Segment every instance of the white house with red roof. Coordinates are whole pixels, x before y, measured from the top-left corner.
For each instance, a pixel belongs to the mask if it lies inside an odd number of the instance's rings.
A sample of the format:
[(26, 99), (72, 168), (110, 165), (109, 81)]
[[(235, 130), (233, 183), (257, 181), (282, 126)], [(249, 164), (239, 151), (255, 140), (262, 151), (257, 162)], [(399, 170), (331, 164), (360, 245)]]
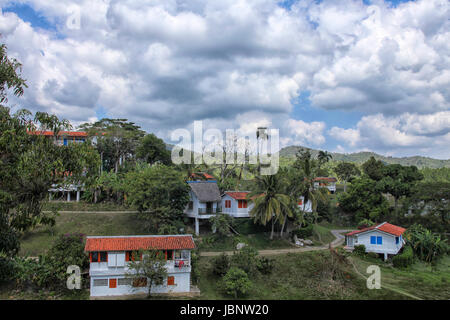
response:
[(248, 201), (247, 197), (250, 192), (248, 191), (226, 191), (222, 196), (222, 212), (236, 218), (249, 218), (250, 216), (249, 212), (250, 212), (254, 205)]
[(327, 188), (333, 195), (336, 191), (336, 185), (337, 179), (334, 177), (316, 177), (314, 180), (314, 187), (317, 188)]
[(401, 227), (384, 222), (383, 223), (370, 227), (350, 232), (345, 235), (346, 241), (346, 245), (345, 249), (353, 250), (356, 245), (364, 245), (366, 249), (366, 252), (371, 252), (383, 254), (385, 261), (389, 255), (395, 255), (398, 253), (405, 243), (402, 236), (406, 229)]
[(133, 236), (88, 236), (86, 240), (85, 251), (89, 253), (90, 265), (89, 276), (90, 274), (90, 294), (92, 297), (105, 296), (117, 296), (144, 293), (148, 293), (148, 279), (144, 277), (133, 281), (125, 275), (135, 271), (128, 267), (131, 260), (137, 256), (135, 253), (140, 250), (157, 250), (163, 253), (167, 261), (166, 266), (168, 274), (163, 285), (156, 286), (152, 286), (151, 293), (177, 293), (190, 292), (191, 257), (190, 252), (195, 246), (192, 235), (135, 235)]

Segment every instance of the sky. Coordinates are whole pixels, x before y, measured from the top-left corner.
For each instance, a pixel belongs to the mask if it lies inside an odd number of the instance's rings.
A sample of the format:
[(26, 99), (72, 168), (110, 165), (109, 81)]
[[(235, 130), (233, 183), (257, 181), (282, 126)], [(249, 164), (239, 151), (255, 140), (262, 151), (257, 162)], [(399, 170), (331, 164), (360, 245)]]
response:
[(19, 108), (52, 113), (69, 120), (76, 125), (97, 120), (103, 117), (128, 119), (169, 142), (172, 131), (179, 128), (192, 129), (194, 121), (203, 120), (203, 128), (235, 129), (244, 134), (253, 133), (259, 125), (280, 130), (281, 146), (298, 145), (336, 152), (372, 151), (389, 156), (408, 156), (419, 155), (442, 159), (450, 159), (450, 0), (389, 1), (377, 0), (314, 1), (310, 0), (232, 0), (84, 0), (10, 1), (0, 0), (0, 41), (8, 46), (8, 55), (18, 59), (23, 65), (22, 74), (29, 86), (21, 98), (10, 97), (9, 104), (14, 110)]

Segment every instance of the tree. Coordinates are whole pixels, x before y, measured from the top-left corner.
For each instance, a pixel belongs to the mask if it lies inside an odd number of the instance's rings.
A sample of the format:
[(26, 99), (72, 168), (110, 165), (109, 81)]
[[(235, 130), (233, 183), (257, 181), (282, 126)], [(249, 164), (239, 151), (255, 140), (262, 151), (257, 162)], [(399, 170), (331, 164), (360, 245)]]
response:
[(301, 197), (303, 197), (303, 211), (305, 211), (306, 204), (310, 201), (312, 206), (312, 210), (316, 221), (317, 219), (317, 206), (319, 199), (325, 200), (326, 194), (327, 191), (323, 188), (316, 189), (314, 186), (314, 179), (317, 177), (318, 163), (315, 159), (313, 159), (310, 150), (304, 149), (298, 152), (296, 156), (296, 160), (294, 164), (294, 168), (300, 170), (303, 176)]
[(153, 164), (157, 162), (167, 165), (171, 164), (171, 153), (167, 150), (166, 145), (163, 140), (158, 137), (152, 133), (150, 133), (143, 137), (139, 143), (136, 149), (136, 157), (148, 163)]
[(132, 122), (130, 122), (126, 119), (111, 119), (105, 118), (93, 123), (86, 123), (79, 126), (86, 131), (100, 154), (102, 164), (101, 171), (106, 168), (106, 171), (114, 170), (115, 173), (118, 173), (120, 167), (123, 166), (127, 159), (132, 160), (135, 158), (136, 153), (136, 149), (141, 139), (145, 134), (145, 132)]
[(335, 168), (334, 170), (338, 177), (341, 181), (344, 181), (344, 192), (346, 192), (346, 185), (347, 183), (352, 177), (359, 176), (361, 172), (360, 171), (355, 164), (347, 162), (340, 162)]
[(212, 230), (221, 236), (226, 236), (230, 234), (230, 231), (233, 227), (233, 217), (227, 214), (219, 214), (214, 216), (209, 219), (211, 224)]
[(384, 176), (379, 182), (382, 186), (381, 188), (386, 192), (391, 194), (395, 200), (395, 206), (394, 204), (395, 211), (397, 211), (398, 203), (399, 198), (403, 196), (409, 196), (411, 193), (411, 191), (417, 181), (423, 179), (423, 175), (418, 171), (417, 167), (413, 166), (402, 166), (398, 164), (392, 164), (386, 166), (383, 168)]
[(146, 286), (148, 290), (148, 296), (150, 296), (152, 287), (154, 286), (163, 285), (164, 281), (167, 277), (168, 273), (167, 273), (165, 256), (162, 252), (155, 250), (141, 250), (132, 254), (132, 258), (129, 264), (129, 270), (126, 274), (126, 278), (130, 279), (135, 284), (139, 283), (142, 285), (147, 282)]
[(322, 165), (332, 159), (332, 155), (329, 152), (320, 150), (318, 153), (317, 157), (318, 161), (318, 168), (320, 169)]
[(425, 228), (419, 224), (415, 224), (406, 230), (404, 237), (408, 245), (412, 247), (416, 256), (421, 260), (428, 262), (434, 262), (442, 255), (448, 253), (448, 246), (445, 240), (441, 239), (440, 235), (436, 234)]
[(5, 44), (1, 44), (0, 47), (0, 103), (8, 102), (7, 95), (7, 89), (13, 89), (14, 95), (18, 97), (23, 95), (24, 91), (24, 88), (27, 88), (26, 80), (22, 78), (20, 74), (22, 66), (16, 59), (12, 59), (8, 58), (7, 53), (7, 48)]
[(364, 175), (363, 177), (355, 179), (349, 187), (348, 192), (340, 194), (338, 197), (339, 206), (344, 212), (352, 214), (352, 220), (357, 223), (364, 219), (369, 219), (373, 221), (379, 221), (388, 214), (388, 210), (389, 206), (387, 201), (383, 195), (379, 185), (373, 180)]
[(139, 216), (143, 222), (145, 227), (149, 232), (168, 233), (178, 233), (179, 226), (182, 225), (183, 212), (189, 200), (189, 187), (185, 182), (181, 173), (173, 168), (163, 165), (156, 165), (152, 166), (146, 165), (142, 165), (127, 173), (125, 177), (125, 182), (127, 198), (127, 202), (139, 211)]
[(270, 239), (273, 239), (274, 231), (274, 227), (277, 220), (282, 219), (282, 216), (285, 210), (290, 210), (290, 198), (285, 194), (279, 193), (282, 188), (280, 182), (279, 175), (267, 175), (263, 176), (257, 176), (255, 186), (253, 191), (249, 193), (248, 200), (254, 203), (254, 207), (249, 212), (251, 217), (253, 217), (254, 221), (265, 225), (270, 221), (272, 224)]
[(362, 167), (365, 174), (371, 179), (377, 181), (381, 180), (383, 178), (384, 170), (384, 166), (385, 166), (381, 160), (376, 160), (372, 155), (369, 160), (362, 164)]
[(232, 295), (236, 300), (240, 296), (245, 295), (252, 287), (252, 283), (249, 278), (246, 272), (236, 267), (231, 267), (222, 280), (224, 289), (227, 294)]

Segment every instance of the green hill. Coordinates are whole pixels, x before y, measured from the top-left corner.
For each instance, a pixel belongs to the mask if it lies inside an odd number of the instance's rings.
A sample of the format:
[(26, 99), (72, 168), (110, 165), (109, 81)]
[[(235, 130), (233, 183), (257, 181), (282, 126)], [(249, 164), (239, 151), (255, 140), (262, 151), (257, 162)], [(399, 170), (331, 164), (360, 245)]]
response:
[[(399, 164), (407, 166), (415, 165), (419, 168), (427, 167), (430, 168), (440, 168), (445, 167), (450, 168), (450, 160), (443, 160), (435, 159), (427, 157), (420, 156), (402, 157), (390, 157), (383, 156), (373, 152), (360, 152), (347, 154), (337, 153), (331, 152), (334, 161), (342, 161), (359, 163), (363, 163), (369, 159), (372, 155), (376, 159), (384, 162), (390, 164)], [(291, 158), (295, 157), (296, 153), (302, 148), (310, 149), (312, 154), (315, 157), (319, 151), (314, 149), (298, 146), (290, 146), (283, 148), (280, 152), (281, 157)]]

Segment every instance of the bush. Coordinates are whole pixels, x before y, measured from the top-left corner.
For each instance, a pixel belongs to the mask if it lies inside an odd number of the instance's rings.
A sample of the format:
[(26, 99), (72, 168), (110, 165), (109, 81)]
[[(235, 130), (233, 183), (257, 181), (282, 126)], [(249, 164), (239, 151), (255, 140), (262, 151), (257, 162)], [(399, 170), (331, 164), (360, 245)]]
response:
[(353, 253), (359, 256), (365, 256), (366, 252), (366, 248), (365, 245), (358, 245), (354, 246), (354, 248)]
[(241, 250), (234, 253), (231, 259), (232, 265), (233, 266), (243, 270), (248, 274), (250, 274), (257, 270), (257, 261), (258, 251), (254, 248), (248, 245), (244, 247)]
[(357, 227), (358, 229), (362, 229), (373, 226), (375, 223), (369, 219), (363, 219), (358, 223)]
[(411, 247), (409, 246), (405, 246), (402, 253), (397, 255), (393, 257), (393, 263), (394, 267), (399, 268), (405, 268), (410, 265), (413, 264), (414, 260), (413, 251)]
[(239, 234), (244, 235), (260, 233), (270, 231), (270, 223), (265, 226), (264, 226), (260, 224), (255, 224), (252, 219), (240, 218), (236, 219), (234, 219), (234, 224), (235, 224), (234, 228)]
[(304, 239), (309, 237), (312, 236), (313, 232), (313, 224), (310, 224), (306, 226), (292, 231), (292, 238), (295, 234), (298, 238)]
[(245, 271), (235, 267), (231, 267), (222, 280), (222, 284), (224, 291), (228, 294), (234, 296), (237, 300), (238, 296), (242, 296), (246, 294), (252, 288), (252, 283), (248, 277), (247, 273)]
[(367, 256), (374, 259), (378, 259), (379, 257), (377, 253), (373, 252), (369, 252), (368, 254), (367, 252)]
[(213, 265), (213, 273), (217, 275), (222, 276), (226, 274), (230, 268), (230, 258), (224, 253), (221, 254), (221, 255), (214, 258), (212, 263)]
[(15, 276), (15, 265), (14, 261), (10, 258), (8, 257), (0, 256), (0, 282), (14, 280)]
[(272, 273), (274, 266), (274, 260), (266, 257), (262, 257), (257, 260), (257, 270), (263, 274), (267, 275)]

